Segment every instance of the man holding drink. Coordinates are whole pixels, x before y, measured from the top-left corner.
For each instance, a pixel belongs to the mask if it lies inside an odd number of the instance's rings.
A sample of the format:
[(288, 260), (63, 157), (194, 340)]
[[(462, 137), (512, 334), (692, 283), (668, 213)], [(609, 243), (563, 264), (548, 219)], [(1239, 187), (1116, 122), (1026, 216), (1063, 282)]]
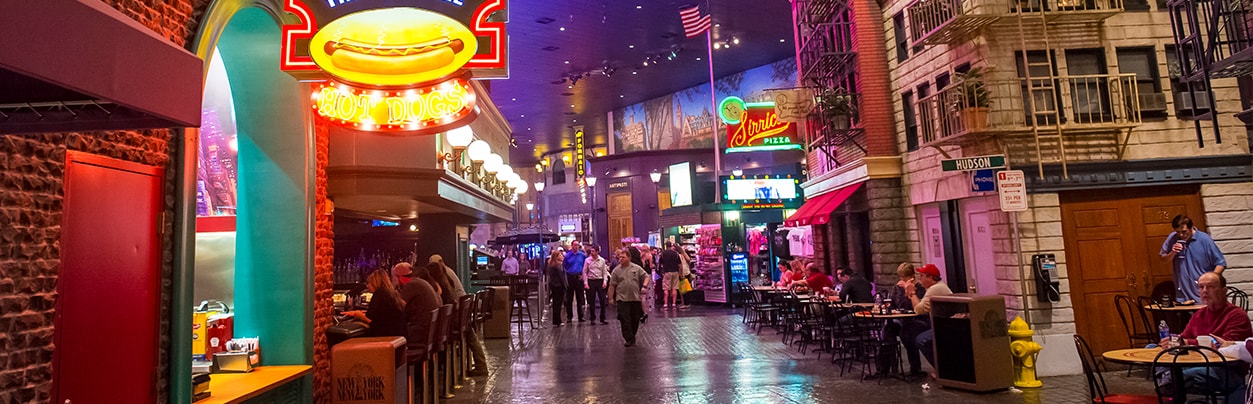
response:
[(1164, 242), (1159, 254), (1163, 259), (1172, 261), (1174, 279), (1178, 293), (1177, 299), (1185, 301), (1199, 301), (1201, 297), (1198, 288), (1197, 283), (1201, 276), (1209, 271), (1221, 275), (1227, 264), (1223, 255), (1209, 235), (1205, 233), (1195, 229), (1190, 218), (1184, 215), (1177, 215), (1172, 221), (1172, 226), (1175, 230)]

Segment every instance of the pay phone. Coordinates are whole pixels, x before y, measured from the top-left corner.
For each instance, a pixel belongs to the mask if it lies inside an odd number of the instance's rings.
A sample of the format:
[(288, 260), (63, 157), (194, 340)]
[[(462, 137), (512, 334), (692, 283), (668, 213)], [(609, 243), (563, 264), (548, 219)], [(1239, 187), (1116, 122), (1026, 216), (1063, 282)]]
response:
[(1040, 302), (1056, 302), (1060, 301), (1060, 288), (1059, 277), (1054, 254), (1037, 254), (1032, 256), (1032, 263), (1036, 281), (1036, 291), (1037, 297)]

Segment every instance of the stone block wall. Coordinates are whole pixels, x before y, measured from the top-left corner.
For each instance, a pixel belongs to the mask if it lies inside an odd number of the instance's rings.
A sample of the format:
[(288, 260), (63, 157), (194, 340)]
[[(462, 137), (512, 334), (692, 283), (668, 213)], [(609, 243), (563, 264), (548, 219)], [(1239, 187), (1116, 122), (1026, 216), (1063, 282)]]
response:
[[(165, 168), (165, 226), (161, 231), (162, 256), (160, 325), (157, 396), (160, 402), (168, 402), (170, 395), (169, 369), (172, 325), (173, 207), (176, 178), (171, 163), (180, 138), (175, 130), (158, 130), (29, 134), (0, 134), (0, 296), (0, 402), (48, 402), (51, 398), (52, 361), (54, 352), (54, 315), (59, 270), (59, 245), (66, 150), (72, 150)], [(201, 16), (210, 0), (102, 0), (107, 4), (178, 46), (185, 47), (194, 36)]]
[(1206, 213), (1205, 221), (1207, 228), (1202, 229), (1211, 235), (1224, 255), (1228, 265), (1224, 274), (1227, 278), (1230, 286), (1235, 286), (1247, 291), (1253, 290), (1253, 183), (1246, 182), (1231, 184), (1206, 184), (1201, 187), (1202, 202)]
[(870, 207), (870, 228), (871, 250), (874, 277), (873, 281), (881, 287), (893, 285), (897, 282), (896, 269), (902, 262), (918, 263), (921, 259), (918, 251), (913, 248), (918, 238), (911, 208), (899, 178), (890, 179), (874, 179), (867, 181), (865, 186)]
[[(997, 293), (1005, 297), (1007, 313), (1010, 318), (1024, 314), (1024, 310), (1029, 310), (1030, 323), (1038, 334), (1072, 334), (1075, 330), (1073, 306), (1071, 300), (1066, 264), (1065, 246), (1062, 236), (1061, 210), (1058, 194), (1054, 193), (1030, 194), (1030, 211), (1011, 213), (994, 210), (989, 211), (989, 218), (993, 233), (994, 254), (996, 261)], [(1032, 255), (1055, 253), (1060, 281), (1061, 300), (1057, 302), (1041, 303), (1035, 297), (1035, 278), (1031, 269)], [(1015, 248), (1011, 214), (1017, 215), (1018, 235), (1018, 249)]]

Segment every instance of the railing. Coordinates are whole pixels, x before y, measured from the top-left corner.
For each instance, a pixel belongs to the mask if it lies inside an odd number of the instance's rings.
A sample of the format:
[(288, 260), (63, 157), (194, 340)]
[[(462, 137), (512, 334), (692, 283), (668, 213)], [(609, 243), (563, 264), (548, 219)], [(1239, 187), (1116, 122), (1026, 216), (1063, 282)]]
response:
[[(1212, 78), (1225, 78), (1253, 74), (1253, 11), (1247, 1), (1235, 0), (1195, 0), (1191, 1), (1170, 1), (1172, 18), (1177, 36), (1185, 36), (1193, 35), (1193, 41), (1188, 44), (1176, 37), (1178, 49), (1187, 50), (1190, 44), (1200, 48), (1196, 55), (1184, 55), (1207, 59)], [(1198, 69), (1192, 72), (1199, 73)]]
[(942, 43), (961, 38), (993, 22), (1005, 13), (1005, 0), (920, 0), (907, 7), (910, 31), (910, 39), (915, 43), (927, 44)]
[(806, 127), (809, 133), (807, 147), (808, 166), (811, 177), (827, 172), (865, 156), (864, 140), (864, 130), (859, 127), (859, 94), (838, 90), (831, 90), (818, 94), (814, 112), (809, 118)]
[(1123, 11), (1122, 0), (918, 0), (907, 7), (910, 31), (910, 38), (913, 43), (926, 45), (963, 40), (986, 26), (999, 21), (1014, 22), (1014, 20), (1004, 20), (1003, 17), (1013, 17), (1020, 13), (1031, 17), (1038, 16), (1042, 10), (1045, 16), (1059, 20), (1100, 20)]
[(1105, 131), (1136, 126), (1141, 122), (1138, 91), (1135, 74), (1058, 76), (1052, 79), (1044, 78), (1001, 80), (987, 80), (978, 84), (960, 81), (916, 102), (920, 143), (926, 145), (963, 140), (966, 135), (1020, 133), (1030, 131), (1033, 126), (1048, 130), (1059, 129), (1063, 131)]
[(797, 15), (798, 23), (810, 26), (822, 23), (828, 23), (839, 14), (846, 12), (848, 8), (847, 0), (801, 0), (797, 2)]
[(803, 77), (809, 79), (820, 77), (836, 77), (847, 73), (852, 67), (852, 60), (855, 55), (852, 43), (853, 38), (852, 31), (853, 26), (851, 22), (833, 22), (815, 25), (805, 38), (798, 57), (802, 70)]

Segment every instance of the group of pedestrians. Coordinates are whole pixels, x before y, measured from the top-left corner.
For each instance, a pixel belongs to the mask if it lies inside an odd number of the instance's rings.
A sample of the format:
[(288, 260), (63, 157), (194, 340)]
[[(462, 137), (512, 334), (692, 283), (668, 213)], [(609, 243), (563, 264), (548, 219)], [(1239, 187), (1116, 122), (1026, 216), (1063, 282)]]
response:
[(666, 294), (665, 308), (678, 308), (679, 284), (690, 272), (690, 260), (673, 245), (667, 244), (667, 249), (660, 252), (658, 265), (652, 262), (650, 251), (626, 246), (612, 253), (613, 264), (603, 256), (598, 246), (584, 246), (576, 241), (572, 243), (568, 251), (553, 250), (544, 266), (550, 300), (552, 326), (558, 327), (575, 321), (608, 324), (608, 306), (616, 306), (616, 316), (620, 323), (625, 346), (629, 347), (635, 345), (638, 328), (648, 319), (645, 307), (653, 279), (648, 268), (656, 267), (663, 280), (663, 289)]

